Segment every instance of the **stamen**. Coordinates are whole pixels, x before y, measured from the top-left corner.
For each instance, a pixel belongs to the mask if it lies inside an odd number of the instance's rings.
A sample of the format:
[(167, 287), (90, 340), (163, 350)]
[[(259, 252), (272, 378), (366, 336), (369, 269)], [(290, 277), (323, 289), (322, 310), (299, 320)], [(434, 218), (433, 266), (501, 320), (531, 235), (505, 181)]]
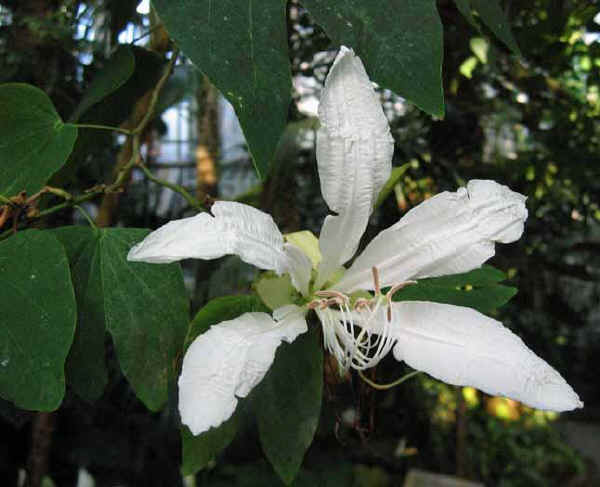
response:
[[(372, 267), (375, 296), (369, 299), (363, 297), (357, 298), (351, 309), (350, 298), (341, 292), (330, 290), (317, 291), (314, 295), (320, 297), (310, 302), (307, 307), (316, 311), (323, 325), (324, 346), (338, 361), (340, 368), (344, 371), (351, 367), (360, 371), (374, 366), (389, 352), (396, 342), (391, 330), (392, 312), (392, 297), (397, 291), (415, 281), (410, 281), (395, 285), (383, 296), (381, 292), (381, 283), (379, 273), (376, 267)], [(387, 305), (386, 315), (383, 314), (382, 306)]]
[(386, 293), (386, 297), (388, 306), (387, 313), (387, 321), (391, 323), (392, 317), (392, 300), (393, 296), (396, 292), (409, 285), (416, 284), (418, 281), (405, 281), (405, 282), (395, 285)]
[(387, 390), (399, 385), (409, 379), (422, 372), (421, 371), (415, 370), (390, 383), (386, 384), (380, 384), (376, 383), (365, 376), (361, 371), (357, 371), (362, 380), (375, 389), (380, 390)]
[(348, 296), (340, 292), (331, 290), (322, 290), (324, 291), (319, 291), (315, 292), (316, 297), (317, 296), (329, 298), (336, 298), (341, 301), (345, 302), (349, 300)]
[(381, 294), (380, 289), (380, 282), (378, 269), (374, 266), (372, 268), (373, 279), (374, 283), (374, 287), (376, 295), (380, 295)]

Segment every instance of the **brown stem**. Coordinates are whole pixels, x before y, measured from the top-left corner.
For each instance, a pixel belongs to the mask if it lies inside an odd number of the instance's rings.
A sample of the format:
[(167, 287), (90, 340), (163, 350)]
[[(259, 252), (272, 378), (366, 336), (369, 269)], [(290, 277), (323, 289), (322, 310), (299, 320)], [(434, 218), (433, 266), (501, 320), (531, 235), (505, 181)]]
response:
[(27, 478), (26, 487), (41, 487), (42, 481), (48, 470), (50, 449), (53, 433), (55, 426), (55, 413), (45, 412), (40, 412), (35, 415), (32, 423), (31, 442), (31, 446), (27, 466)]
[(467, 431), (466, 404), (462, 392), (462, 388), (458, 386), (457, 391), (456, 429), (456, 475), (459, 477), (464, 477), (467, 475), (466, 462), (466, 449)]

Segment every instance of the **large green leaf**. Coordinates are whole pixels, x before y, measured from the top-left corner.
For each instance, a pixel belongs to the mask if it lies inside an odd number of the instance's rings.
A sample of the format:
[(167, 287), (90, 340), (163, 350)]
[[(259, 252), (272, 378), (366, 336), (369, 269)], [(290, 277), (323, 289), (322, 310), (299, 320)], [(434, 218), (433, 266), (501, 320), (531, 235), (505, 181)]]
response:
[(154, 0), (153, 4), (169, 32), (184, 52), (233, 105), (246, 138), (250, 152), (259, 175), (264, 176), (270, 164), (287, 119), (288, 106), (291, 99), (291, 77), (287, 51), (286, 4), (285, 0), (250, 0), (243, 2), (236, 0)]
[(92, 80), (83, 97), (72, 116), (70, 120), (78, 120), (81, 115), (91, 107), (119, 88), (130, 78), (134, 71), (135, 65), (135, 59), (132, 50), (129, 46), (121, 45)]
[[(217, 428), (212, 428), (208, 431), (198, 436), (193, 436), (187, 427), (182, 427), (182, 474), (187, 475), (194, 474), (203, 468), (233, 440), (237, 429), (237, 411), (230, 419)], [(257, 296), (250, 295), (230, 296), (217, 298), (210, 301), (197, 313), (191, 324), (186, 341), (186, 348), (198, 336), (208, 330), (211, 326), (223, 321), (231, 320), (246, 312), (268, 311)]]
[(508, 47), (517, 55), (521, 55), (519, 48), (514, 38), (511, 30), (509, 21), (498, 0), (471, 0), (471, 3), (479, 15), (484, 24)]
[(471, 307), (485, 313), (495, 310), (510, 300), (517, 292), (516, 288), (499, 284), (507, 278), (504, 273), (490, 266), (486, 265), (467, 273), (418, 280), (417, 284), (411, 285), (397, 292), (394, 296), (394, 301), (429, 301)]
[(182, 451), (182, 463), (181, 470), (183, 475), (192, 475), (204, 468), (222, 451), (229, 445), (234, 438), (237, 431), (238, 421), (238, 413), (236, 412), (225, 422), (216, 428), (212, 428), (204, 433), (197, 436), (193, 435), (186, 426), (183, 426), (181, 431)]
[(210, 327), (223, 321), (231, 320), (247, 312), (269, 312), (269, 310), (263, 303), (257, 295), (235, 295), (233, 296), (224, 296), (213, 299), (200, 309), (190, 324), (186, 340), (186, 349), (196, 337), (207, 331)]
[(282, 480), (288, 485), (293, 481), (299, 470), (305, 453), (312, 442), (320, 416), (323, 371), (323, 357), (318, 329), (313, 327), (309, 332), (299, 337), (291, 344), (282, 344), (277, 351), (274, 363), (263, 381), (258, 385), (254, 396), (256, 403), (256, 412), (261, 444), (265, 454)]
[(479, 27), (472, 13), (472, 9), (475, 9), (483, 23), (508, 47), (517, 55), (521, 55), (519, 48), (513, 35), (511, 30), (509, 21), (498, 0), (454, 0), (458, 9), (470, 24), (479, 29)]
[[(95, 230), (90, 228), (66, 227), (56, 231), (56, 235), (64, 242), (66, 247), (73, 246), (81, 249), (75, 261), (71, 261), (80, 309), (79, 332), (82, 336), (76, 344), (82, 346), (81, 350), (75, 349), (69, 358), (71, 362), (69, 369), (94, 367), (99, 378), (103, 360), (101, 345), (104, 327), (112, 336), (122, 371), (141, 400), (152, 410), (159, 410), (167, 399), (168, 382), (174, 378), (176, 361), (182, 350), (188, 319), (188, 302), (180, 268), (177, 264), (161, 265), (127, 262), (126, 256), (130, 248), (149, 233), (144, 229), (114, 228)], [(86, 397), (93, 398), (101, 387), (86, 390), (79, 383), (78, 392)], [(77, 242), (82, 239), (81, 232), (87, 232), (89, 241), (85, 245), (68, 243), (70, 239)], [(85, 343), (94, 344), (89, 354), (85, 354)], [(89, 364), (90, 360), (101, 361), (99, 366)]]
[(39, 191), (49, 179), (66, 161), (73, 148), (77, 135), (77, 127), (63, 123), (52, 102), (44, 92), (34, 86), (19, 83), (0, 84), (0, 195), (9, 196), (24, 190), (29, 194)]
[(74, 340), (67, 359), (66, 368), (67, 382), (79, 396), (89, 401), (93, 401), (99, 398), (103, 392), (108, 380), (105, 358), (105, 336), (106, 332), (100, 264), (96, 235), (90, 227), (71, 226), (57, 229), (53, 231), (66, 249), (71, 268), (71, 273), (78, 306), (77, 326)]
[(441, 117), (444, 113), (444, 105), (441, 73), (443, 52), (443, 36), (442, 25), (435, 4), (435, 0), (388, 0), (384, 2), (367, 0), (302, 0), (303, 4), (334, 42), (354, 48), (355, 52), (361, 57), (372, 80), (406, 98), (428, 113)]
[(61, 403), (65, 389), (64, 364), (74, 335), (76, 316), (76, 303), (70, 277), (67, 257), (63, 248), (54, 236), (48, 232), (29, 230), (20, 233), (0, 243), (0, 368), (0, 396), (14, 402), (19, 408), (48, 411), (56, 409)]
[(455, 4), (456, 4), (457, 8), (469, 23), (478, 29), (478, 25), (474, 18), (472, 13), (471, 0), (454, 0)]

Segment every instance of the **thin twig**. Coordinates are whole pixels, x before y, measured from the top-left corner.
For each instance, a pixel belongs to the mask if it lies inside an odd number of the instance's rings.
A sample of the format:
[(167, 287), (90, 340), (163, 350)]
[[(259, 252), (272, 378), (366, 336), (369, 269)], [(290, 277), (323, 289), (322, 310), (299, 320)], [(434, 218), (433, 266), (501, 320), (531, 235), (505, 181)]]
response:
[(130, 44), (133, 45), (137, 42), (151, 34), (158, 29), (163, 27), (163, 23), (160, 23), (152, 27), (147, 31), (131, 41)]
[(177, 193), (181, 195), (191, 207), (197, 210), (205, 210), (204, 205), (200, 201), (195, 198), (182, 186), (156, 177), (152, 173), (144, 164), (140, 162), (136, 167), (138, 167), (143, 171), (147, 178), (155, 183), (168, 188)]
[(119, 127), (102, 125), (98, 124), (91, 124), (71, 123), (78, 128), (85, 128), (92, 129), (105, 130), (117, 132), (130, 136), (132, 133), (130, 130)]
[(97, 227), (95, 223), (87, 211), (86, 211), (79, 205), (73, 205), (73, 207), (79, 211), (84, 217), (92, 228), (96, 231)]
[[(132, 130), (123, 129), (98, 125), (90, 125), (86, 124), (78, 125), (80, 127), (95, 128), (99, 128), (119, 131), (125, 133), (132, 138), (132, 155), (130, 159), (119, 171), (114, 181), (107, 185), (95, 186), (85, 191), (81, 196), (74, 197), (58, 188), (50, 188), (47, 191), (67, 199), (63, 202), (41, 211), (30, 219), (38, 219), (79, 204), (92, 199), (101, 194), (105, 194), (119, 191), (129, 176), (130, 172), (139, 160), (140, 136), (143, 131), (151, 119), (160, 93), (171, 72), (179, 54), (179, 50), (174, 50), (167, 66), (164, 72), (154, 88), (149, 104), (148, 108), (144, 116), (137, 126)], [(8, 237), (13, 231), (9, 230), (0, 234), (0, 240)], [(160, 185), (162, 180), (158, 180), (157, 183)], [(65, 196), (70, 196), (70, 199)]]

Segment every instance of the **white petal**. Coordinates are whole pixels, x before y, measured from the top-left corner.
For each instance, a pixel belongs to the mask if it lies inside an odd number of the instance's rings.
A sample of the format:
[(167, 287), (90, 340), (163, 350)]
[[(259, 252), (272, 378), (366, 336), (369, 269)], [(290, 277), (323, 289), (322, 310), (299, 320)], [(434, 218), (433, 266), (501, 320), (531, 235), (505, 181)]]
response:
[(403, 360), (412, 367), (450, 384), (475, 387), (489, 394), (509, 397), (535, 408), (558, 411), (569, 410), (584, 406), (578, 396), (557, 371), (531, 351), (521, 339), (497, 321), (469, 308), (429, 302), (402, 302), (393, 304), (393, 334), (398, 340), (393, 350), (396, 360)]
[(299, 248), (293, 244), (289, 243), (285, 243), (283, 247), (289, 263), (287, 270), (290, 274), (293, 286), (303, 295), (308, 297), (310, 278), (311, 280), (312, 267), (312, 263), (308, 256)]
[(306, 311), (302, 308), (295, 305), (290, 304), (274, 310), (273, 317), (278, 323), (278, 332), (280, 335), (282, 340), (288, 343), (292, 343), (299, 335), (304, 333), (308, 330), (305, 315)]
[(193, 434), (197, 435), (221, 424), (232, 415), (237, 405), (238, 397), (245, 397), (262, 380), (274, 359), (276, 350), (282, 340), (290, 342), (306, 330), (306, 323), (301, 309), (292, 305), (278, 309), (275, 313), (278, 323), (265, 313), (246, 313), (233, 320), (219, 323), (195, 339), (186, 352), (179, 381), (179, 407), (182, 423), (187, 425)]
[(506, 243), (516, 240), (521, 236), (526, 218), (525, 197), (493, 181), (472, 180), (468, 183), (467, 188), (461, 188), (456, 192), (443, 192), (427, 200), (411, 210), (394, 225), (380, 233), (366, 248), (335, 287), (340, 290), (349, 292), (358, 289), (373, 289), (371, 270), (374, 266), (378, 268), (383, 286), (388, 286), (411, 279), (466, 272), (479, 267), (494, 254), (495, 241)]
[(322, 194), (331, 210), (340, 216), (329, 216), (325, 221), (321, 234), (320, 245), (323, 256), (319, 279), (322, 284), (334, 269), (348, 260), (354, 255), (380, 190), (390, 176), (394, 142), (389, 130), (389, 126), (378, 98), (359, 58), (355, 56), (352, 50), (342, 47), (327, 77), (319, 107), (320, 128), (317, 134), (317, 158)]
[(171, 221), (150, 234), (146, 238), (131, 249), (128, 255), (128, 260), (155, 263), (167, 263), (187, 258), (214, 259), (230, 254), (238, 255), (241, 259), (262, 269), (275, 270), (279, 275), (290, 266), (284, 250), (284, 244), (282, 236), (270, 215), (249, 206), (234, 202), (216, 201), (211, 208), (212, 215), (208, 213), (201, 213), (193, 217)]

